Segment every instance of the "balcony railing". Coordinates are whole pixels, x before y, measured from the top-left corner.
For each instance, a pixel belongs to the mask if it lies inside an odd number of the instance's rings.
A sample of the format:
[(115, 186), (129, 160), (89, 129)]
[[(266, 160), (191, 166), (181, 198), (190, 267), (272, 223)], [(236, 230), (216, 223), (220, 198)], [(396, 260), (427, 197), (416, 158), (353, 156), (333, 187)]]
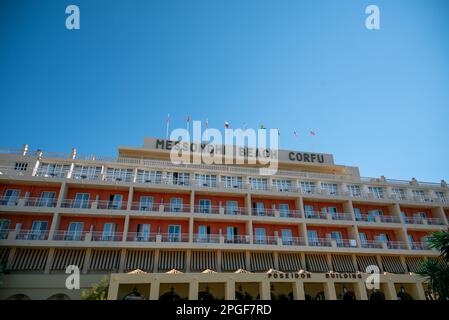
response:
[(18, 197), (6, 196), (0, 196), (0, 206), (17, 206), (18, 204), (19, 199)]
[(199, 205), (195, 205), (194, 208), (194, 213), (205, 214), (219, 214), (219, 206), (215, 206)]
[(18, 240), (47, 240), (48, 235), (48, 231), (32, 230), (18, 230), (15, 235), (15, 239)]
[(323, 212), (315, 211), (314, 212), (310, 211), (306, 211), (305, 213), (305, 217), (308, 219), (320, 219), (324, 220), (327, 219), (327, 213)]
[(401, 223), (401, 221), (400, 217), (388, 215), (383, 215), (375, 216), (363, 214), (361, 215), (356, 215), (356, 221), (374, 222), (393, 223)]
[(370, 240), (362, 240), (361, 243), (361, 247), (363, 248), (378, 249), (382, 249), (383, 247), (382, 242)]
[(414, 250), (433, 250), (426, 244), (428, 243), (422, 242), (412, 242), (411, 245), (411, 249)]
[(332, 220), (347, 221), (352, 221), (352, 215), (348, 213), (333, 213), (331, 214)]
[(230, 236), (226, 235), (224, 238), (224, 243), (229, 244), (248, 244), (250, 243), (250, 239), (249, 235), (236, 235)]
[(427, 223), (430, 225), (444, 225), (444, 221), (443, 223), (442, 219), (438, 218), (426, 218)]
[(301, 237), (282, 237), (281, 239), (282, 245), (291, 246), (304, 246), (305, 244), (305, 239)]
[(218, 234), (193, 234), (193, 242), (198, 243), (219, 243), (220, 241), (220, 235)]
[(420, 217), (404, 217), (404, 222), (407, 224), (424, 224), (424, 218)]
[(122, 241), (123, 235), (123, 233), (121, 232), (103, 232), (99, 231), (101, 232), (92, 232), (92, 241)]
[(157, 236), (158, 235), (154, 233), (136, 232), (128, 232), (126, 239), (127, 241), (134, 242), (156, 242)]
[(324, 238), (309, 238), (308, 240), (309, 246), (320, 247), (331, 247), (332, 245), (332, 239)]
[(255, 244), (266, 245), (277, 245), (278, 243), (278, 237), (270, 236), (260, 236), (254, 235), (253, 239), (253, 243)]
[(355, 239), (340, 239), (335, 241), (337, 247), (352, 248), (357, 247), (357, 243)]
[(27, 198), (25, 201), (25, 206), (36, 207), (56, 207), (57, 201), (56, 199), (42, 198), (37, 198), (39, 197), (33, 198)]
[(252, 215), (255, 216), (265, 216), (274, 217), (275, 215), (275, 210), (273, 209), (268, 209), (256, 208), (252, 208)]
[(302, 215), (300, 211), (298, 210), (280, 210), (280, 217), (293, 218), (302, 218)]
[(246, 208), (242, 207), (225, 207), (224, 214), (229, 215), (247, 215), (248, 212)]
[(161, 234), (161, 241), (164, 242), (188, 242), (189, 240), (189, 234), (185, 233), (165, 233)]
[(54, 232), (53, 240), (60, 241), (84, 241), (85, 237), (88, 232), (82, 231), (72, 231), (62, 230), (58, 230)]
[(405, 243), (400, 241), (387, 241), (387, 245), (388, 249), (407, 249), (407, 247)]

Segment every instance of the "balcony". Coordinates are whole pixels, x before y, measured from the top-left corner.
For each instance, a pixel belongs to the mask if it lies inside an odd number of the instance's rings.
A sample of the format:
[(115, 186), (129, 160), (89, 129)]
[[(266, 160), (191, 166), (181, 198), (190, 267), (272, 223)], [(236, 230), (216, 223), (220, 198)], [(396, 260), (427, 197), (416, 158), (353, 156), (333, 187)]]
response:
[(17, 206), (19, 201), (19, 199), (18, 197), (4, 196), (0, 196), (0, 206)]
[(131, 210), (135, 211), (150, 212), (182, 212), (186, 213), (190, 212), (190, 205), (163, 203), (150, 203), (136, 202), (132, 202), (131, 209)]
[(15, 235), (14, 239), (17, 240), (47, 240), (48, 236), (48, 231), (32, 230), (17, 230), (19, 231), (15, 231)]
[(423, 242), (412, 242), (411, 245), (411, 249), (414, 250), (431, 250), (433, 249), (429, 247), (427, 243)]
[(194, 213), (205, 214), (219, 214), (220, 212), (220, 207), (218, 206), (197, 205), (196, 205), (194, 207)]
[(86, 235), (89, 232), (79, 231), (78, 231), (56, 230), (54, 234), (53, 239), (53, 240), (60, 241), (83, 241), (86, 239)]
[(161, 241), (162, 242), (168, 242), (166, 243), (173, 242), (188, 242), (189, 240), (189, 234), (185, 233), (162, 233), (161, 235), (160, 233)]
[(133, 232), (128, 232), (126, 240), (130, 242), (156, 242), (157, 238), (157, 235), (154, 233)]
[(228, 236), (224, 237), (224, 243), (229, 244), (248, 244), (250, 243), (250, 239), (249, 235), (234, 235), (232, 236)]
[(257, 245), (277, 245), (278, 243), (278, 237), (270, 236), (258, 236), (256, 234), (253, 238), (253, 243)]
[(331, 216), (332, 220), (343, 221), (352, 221), (352, 215), (348, 213), (331, 213)]
[(309, 238), (308, 240), (309, 246), (318, 247), (331, 247), (332, 245), (332, 239), (324, 238)]
[(381, 223), (401, 223), (401, 221), (400, 217), (388, 215), (381, 215), (375, 216), (363, 214), (361, 215), (357, 215), (356, 217), (356, 221), (372, 222)]
[(226, 207), (224, 210), (224, 214), (227, 215), (247, 215), (248, 212), (246, 208), (242, 207)]
[(220, 243), (220, 235), (218, 234), (193, 234), (193, 242), (196, 243)]
[(263, 216), (274, 217), (275, 215), (275, 210), (273, 209), (255, 208), (252, 208), (252, 215), (255, 216)]
[(377, 249), (383, 249), (384, 247), (382, 243), (382, 242), (370, 240), (362, 240), (361, 242), (361, 246), (362, 248)]
[(404, 222), (407, 224), (411, 224), (430, 225), (444, 225), (444, 222), (439, 218), (434, 218), (414, 217), (404, 217)]
[(282, 237), (281, 239), (282, 245), (289, 246), (305, 246), (305, 239), (301, 237)]
[(102, 231), (97, 232), (93, 231), (95, 232), (91, 232), (92, 236), (91, 240), (94, 241), (122, 241), (123, 237), (123, 233), (121, 232), (100, 232)]
[(126, 201), (119, 201), (97, 200), (88, 200), (68, 199), (64, 199), (61, 203), (61, 207), (64, 208), (90, 209), (114, 210), (126, 210), (127, 205)]
[(287, 218), (302, 218), (302, 214), (301, 214), (300, 210), (280, 210), (280, 217)]
[(305, 213), (305, 217), (308, 219), (317, 219), (326, 220), (328, 218), (327, 213), (323, 212), (313, 211), (306, 211)]
[(403, 250), (407, 249), (407, 247), (405, 243), (400, 241), (389, 241), (369, 240), (364, 240), (360, 243), (362, 248), (381, 249)]

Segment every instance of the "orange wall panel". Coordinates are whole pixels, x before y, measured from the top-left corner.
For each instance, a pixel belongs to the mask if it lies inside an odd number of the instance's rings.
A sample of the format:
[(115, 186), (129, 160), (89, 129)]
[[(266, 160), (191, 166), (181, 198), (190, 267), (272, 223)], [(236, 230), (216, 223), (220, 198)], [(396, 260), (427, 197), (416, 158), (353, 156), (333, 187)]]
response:
[(279, 204), (288, 204), (290, 210), (296, 210), (296, 205), (295, 200), (289, 199), (282, 200), (280, 199), (268, 199), (262, 198), (260, 199), (256, 198), (252, 198), (252, 208), (256, 207), (255, 206), (255, 203), (259, 202), (263, 202), (264, 204), (264, 208), (267, 209), (272, 209), (272, 208), (274, 204), (276, 209), (280, 208), (279, 207)]
[(390, 241), (397, 241), (397, 238), (395, 232), (391, 230), (387, 230), (367, 229), (359, 229), (359, 233), (365, 233), (366, 235), (367, 240), (375, 240), (375, 236), (376, 237), (381, 234), (386, 234), (388, 237)]
[(97, 195), (99, 196), (99, 200), (108, 201), (109, 201), (110, 194), (111, 195), (122, 195), (123, 197), (123, 202), (126, 202), (128, 197), (128, 191), (122, 190), (116, 190), (98, 189), (94, 189), (74, 188), (69, 188), (68, 193), (67, 191), (66, 199), (75, 199), (76, 192), (77, 193), (90, 193), (89, 200), (96, 200)]
[(93, 231), (102, 231), (105, 223), (117, 223), (117, 232), (123, 232), (124, 226), (124, 218), (92, 217), (84, 217), (68, 216), (64, 216), (60, 218), (59, 230), (67, 230), (70, 222), (84, 222), (83, 231), (87, 232), (90, 231), (90, 227), (93, 226)]
[(141, 196), (152, 196), (153, 198), (153, 202), (154, 204), (158, 204), (165, 203), (165, 204), (170, 203), (170, 199), (173, 198), (182, 198), (183, 200), (183, 205), (189, 205), (190, 203), (190, 195), (188, 194), (165, 193), (145, 192), (138, 191), (134, 192), (133, 201), (135, 202), (139, 202)]
[(31, 229), (33, 221), (39, 220), (40, 221), (47, 221), (47, 230), (51, 228), (50, 227), (52, 221), (52, 217), (48, 215), (30, 215), (8, 214), (0, 214), (0, 219), (5, 219), (10, 221), (9, 228), (10, 229), (15, 229), (17, 223), (21, 223), (22, 224), (21, 229), (23, 230), (27, 230)]
[(318, 237), (319, 238), (326, 238), (326, 234), (331, 234), (331, 232), (341, 232), (343, 240), (344, 239), (348, 239), (348, 233), (347, 229), (343, 228), (333, 227), (328, 227), (312, 226), (308, 226), (307, 229), (308, 231), (312, 230), (317, 231)]
[(355, 208), (359, 208), (362, 214), (368, 214), (369, 211), (376, 210), (383, 210), (381, 211), (385, 214), (383, 215), (390, 215), (389, 209), (388, 206), (374, 205), (370, 205), (354, 204), (353, 207)]
[(0, 185), (0, 195), (3, 196), (6, 190), (11, 189), (20, 190), (19, 197), (24, 197), (26, 192), (30, 192), (30, 197), (32, 197), (39, 198), (44, 191), (55, 192), (55, 200), (58, 197), (60, 188), (59, 187), (47, 186), (17, 185), (4, 184)]

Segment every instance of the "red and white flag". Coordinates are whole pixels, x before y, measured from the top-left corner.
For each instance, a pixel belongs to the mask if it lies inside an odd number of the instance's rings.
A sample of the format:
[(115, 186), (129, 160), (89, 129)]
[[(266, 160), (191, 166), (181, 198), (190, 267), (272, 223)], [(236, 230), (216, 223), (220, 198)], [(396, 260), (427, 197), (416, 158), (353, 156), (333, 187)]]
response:
[(294, 137), (297, 138), (298, 138), (298, 134), (296, 130), (294, 130), (293, 133)]
[(226, 121), (224, 124), (225, 129), (228, 129), (229, 127), (229, 123)]
[(190, 122), (190, 115), (187, 115), (187, 122), (186, 120), (187, 124), (187, 129), (189, 132)]
[(310, 130), (310, 134), (311, 136), (315, 136), (316, 135), (315, 131)]
[(206, 119), (205, 124), (205, 128), (208, 129), (208, 119)]

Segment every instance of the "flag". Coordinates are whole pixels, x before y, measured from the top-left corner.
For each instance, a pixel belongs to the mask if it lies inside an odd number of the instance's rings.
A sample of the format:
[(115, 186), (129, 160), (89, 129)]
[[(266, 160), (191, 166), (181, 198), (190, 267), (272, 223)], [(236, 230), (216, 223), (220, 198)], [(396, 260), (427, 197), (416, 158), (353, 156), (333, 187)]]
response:
[(280, 136), (280, 130), (278, 129), (276, 129), (278, 133), (278, 136)]
[(262, 123), (260, 126), (260, 129), (266, 129), (266, 128)]
[(297, 138), (298, 138), (298, 134), (296, 130), (294, 130), (293, 133), (294, 137)]
[(187, 130), (189, 130), (190, 124), (190, 117), (191, 116), (187, 115)]
[(225, 129), (229, 128), (229, 123), (226, 121), (224, 124)]
[(167, 114), (166, 125), (166, 139), (168, 139), (169, 128), (170, 118), (170, 114)]
[(206, 119), (205, 124), (205, 128), (208, 129), (208, 119)]
[(317, 134), (315, 132), (311, 130), (310, 133), (311, 136), (315, 136)]

